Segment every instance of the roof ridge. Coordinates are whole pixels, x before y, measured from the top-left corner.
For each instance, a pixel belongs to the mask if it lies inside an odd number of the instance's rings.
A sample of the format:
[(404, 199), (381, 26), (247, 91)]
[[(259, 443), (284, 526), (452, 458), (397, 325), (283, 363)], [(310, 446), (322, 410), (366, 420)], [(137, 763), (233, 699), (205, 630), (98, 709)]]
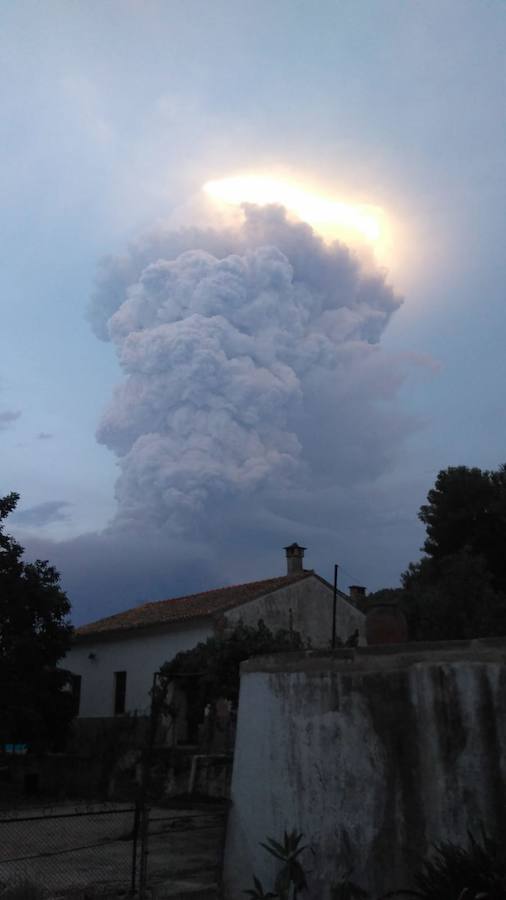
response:
[[(241, 599), (240, 595), (231, 606), (240, 605), (265, 593), (273, 592), (286, 584), (297, 581), (314, 574), (313, 570), (302, 570), (302, 572), (283, 575), (255, 581), (223, 586), (192, 594), (145, 602), (86, 624), (77, 627), (74, 632), (77, 637), (116, 631), (124, 631), (149, 625), (168, 623), (212, 615), (229, 606), (224, 600), (223, 594), (233, 592), (245, 594)], [(140, 617), (150, 612), (154, 612), (155, 616), (148, 616), (147, 620), (139, 621)], [(160, 615), (162, 607), (168, 614)]]
[(244, 582), (221, 586), (194, 593), (165, 598), (158, 600), (147, 601), (131, 608), (140, 609), (144, 606), (187, 599), (191, 599), (197, 597), (203, 597), (213, 593), (258, 585), (270, 582), (289, 579), (294, 580), (298, 579), (301, 575), (314, 574), (311, 570), (304, 570), (298, 573), (287, 574), (283, 576), (274, 576), (270, 578), (256, 580), (251, 582)]

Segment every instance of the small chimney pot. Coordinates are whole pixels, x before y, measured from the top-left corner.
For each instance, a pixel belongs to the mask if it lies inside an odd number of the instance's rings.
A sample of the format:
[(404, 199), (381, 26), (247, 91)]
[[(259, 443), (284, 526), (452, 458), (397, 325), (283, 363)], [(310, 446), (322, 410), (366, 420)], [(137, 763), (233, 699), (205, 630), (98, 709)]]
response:
[(303, 561), (304, 553), (306, 548), (301, 546), (300, 546), (295, 542), (283, 548), (285, 549), (287, 564), (287, 574), (291, 575), (299, 573), (303, 571)]
[(364, 603), (366, 599), (366, 587), (359, 585), (349, 585), (349, 594), (351, 601), (355, 604), (360, 607)]

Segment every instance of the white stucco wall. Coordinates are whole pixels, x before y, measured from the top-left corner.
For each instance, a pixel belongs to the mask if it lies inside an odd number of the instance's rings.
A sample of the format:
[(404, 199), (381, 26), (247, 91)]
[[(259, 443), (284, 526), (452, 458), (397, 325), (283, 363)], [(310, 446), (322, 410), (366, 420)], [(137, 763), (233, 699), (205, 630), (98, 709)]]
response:
[(302, 831), (307, 849), (300, 859), (308, 874), (307, 900), (329, 900), (334, 885), (352, 869), (352, 879), (377, 898), (389, 890), (412, 886), (412, 875), (432, 843), (444, 840), (466, 844), (468, 828), (479, 838), (480, 823), (502, 843), (506, 837), (506, 639), (478, 641), (337, 651), (334, 655), (288, 654), (252, 660), (243, 665), (224, 874), (227, 900), (236, 900), (251, 884), (253, 872), (271, 889), (278, 868), (276, 862), (259, 844), (269, 836), (281, 841), (284, 829)]
[[(64, 667), (81, 677), (81, 690), (80, 717), (108, 717), (114, 715), (114, 672), (126, 670), (126, 713), (148, 714), (150, 704), (149, 692), (152, 686), (153, 675), (165, 661), (172, 659), (178, 652), (190, 649), (201, 641), (205, 641), (213, 632), (211, 620), (201, 620), (197, 623), (184, 623), (173, 625), (163, 633), (144, 630), (133, 631), (128, 635), (97, 640), (89, 639), (76, 643), (62, 663)], [(90, 659), (90, 654), (94, 654), (95, 658)]]
[[(300, 633), (305, 640), (310, 639), (312, 646), (316, 648), (328, 648), (331, 644), (333, 604), (333, 590), (314, 576), (310, 576), (298, 582), (282, 588), (271, 594), (230, 610), (226, 614), (226, 619), (232, 626), (241, 621), (247, 625), (257, 625), (259, 619), (263, 619), (266, 625), (272, 630), (292, 628)], [(350, 603), (345, 600), (338, 593), (337, 602), (336, 634), (346, 640), (357, 628), (361, 639), (360, 643), (365, 643), (365, 616)]]

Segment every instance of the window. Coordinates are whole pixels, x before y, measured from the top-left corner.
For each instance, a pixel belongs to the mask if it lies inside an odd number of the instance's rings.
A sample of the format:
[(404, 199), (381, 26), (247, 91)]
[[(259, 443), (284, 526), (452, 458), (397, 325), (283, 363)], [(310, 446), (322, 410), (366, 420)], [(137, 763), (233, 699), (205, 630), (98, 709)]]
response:
[(114, 673), (114, 715), (122, 715), (125, 711), (126, 687), (126, 671), (119, 671)]
[(72, 712), (74, 716), (78, 716), (80, 711), (81, 689), (82, 678), (81, 675), (74, 675), (74, 673), (71, 677), (71, 688), (72, 708)]

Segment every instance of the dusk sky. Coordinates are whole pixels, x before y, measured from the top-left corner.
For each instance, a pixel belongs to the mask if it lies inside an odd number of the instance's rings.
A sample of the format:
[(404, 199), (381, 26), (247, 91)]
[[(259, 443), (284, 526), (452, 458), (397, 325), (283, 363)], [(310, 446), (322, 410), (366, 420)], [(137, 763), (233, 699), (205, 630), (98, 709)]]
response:
[(1, 495), (15, 489), (22, 499), (7, 525), (32, 556), (47, 558), (59, 568), (76, 624), (146, 601), (284, 573), (283, 545), (296, 541), (308, 547), (305, 564), (327, 578), (338, 561), (341, 587), (358, 582), (370, 590), (395, 585), (409, 562), (419, 558), (424, 533), (416, 514), (440, 468), (462, 464), (494, 469), (506, 460), (504, 389), (506, 369), (506, 3), (502, 0), (235, 0), (120, 0), (100, 2), (4, 0), (0, 14), (1, 114), (0, 150), (2, 311), (0, 374)]

